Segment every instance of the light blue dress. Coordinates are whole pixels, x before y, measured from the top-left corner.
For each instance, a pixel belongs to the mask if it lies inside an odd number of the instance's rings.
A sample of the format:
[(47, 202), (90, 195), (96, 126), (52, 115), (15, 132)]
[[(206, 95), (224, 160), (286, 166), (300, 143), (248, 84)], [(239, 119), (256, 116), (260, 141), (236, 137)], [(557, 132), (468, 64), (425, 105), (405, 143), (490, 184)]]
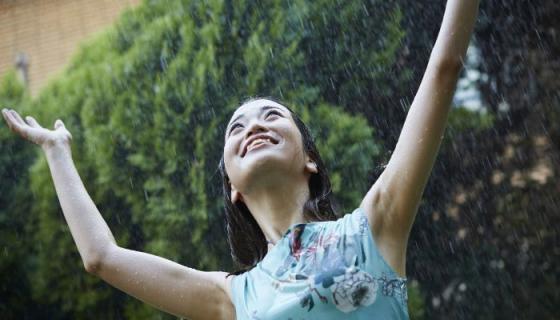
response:
[(399, 277), (385, 261), (376, 247), (366, 216), (361, 207), (335, 221), (319, 222), (292, 225), (278, 242), (268, 253), (262, 261), (249, 271), (234, 277), (231, 282), (233, 302), (235, 307), (237, 320), (259, 320), (346, 319), (350, 320), (367, 319), (408, 319), (406, 278)]

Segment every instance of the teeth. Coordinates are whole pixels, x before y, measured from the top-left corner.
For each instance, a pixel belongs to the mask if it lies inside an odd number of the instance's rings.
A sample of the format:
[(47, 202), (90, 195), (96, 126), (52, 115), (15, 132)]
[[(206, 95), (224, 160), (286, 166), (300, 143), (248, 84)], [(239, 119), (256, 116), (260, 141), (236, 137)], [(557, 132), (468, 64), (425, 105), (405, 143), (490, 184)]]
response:
[(248, 151), (252, 149), (256, 144), (263, 142), (267, 142), (272, 143), (272, 141), (270, 139), (266, 138), (267, 139), (262, 138), (258, 138), (251, 142), (251, 143), (247, 148)]

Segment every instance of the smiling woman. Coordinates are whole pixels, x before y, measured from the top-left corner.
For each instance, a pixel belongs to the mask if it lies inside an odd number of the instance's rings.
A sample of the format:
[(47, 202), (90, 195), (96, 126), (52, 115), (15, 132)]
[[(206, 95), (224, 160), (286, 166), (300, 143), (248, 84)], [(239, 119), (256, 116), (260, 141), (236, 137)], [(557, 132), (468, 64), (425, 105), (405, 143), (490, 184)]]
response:
[(251, 99), (240, 106), (235, 112), (226, 132), (224, 155), (220, 165), (224, 186), (228, 237), (233, 258), (243, 267), (229, 278), (230, 293), (238, 318), (283, 319), (310, 316), (323, 319), (351, 315), (353, 319), (390, 316), (404, 319), (408, 317), (406, 279), (398, 276), (392, 267), (387, 264), (377, 249), (364, 212), (361, 208), (338, 219), (332, 207), (330, 183), (326, 169), (308, 129), (298, 116), (287, 107), (270, 99)]
[(55, 121), (54, 130), (45, 129), (32, 117), (23, 118), (13, 110), (2, 109), (3, 116), (11, 130), (42, 148), (47, 160), (61, 207), (86, 270), (127, 293), (171, 314), (192, 319), (407, 319), (406, 244), (421, 196), (435, 159), (444, 129), (454, 89), (477, 13), (478, 0), (448, 0), (441, 29), (417, 95), (411, 107), (392, 157), (385, 170), (352, 212), (337, 217), (333, 208), (331, 186), (328, 173), (308, 129), (298, 116), (285, 105), (270, 99), (251, 99), (235, 109), (224, 135), (223, 157), (220, 162), (226, 211), (227, 234), (232, 256), (241, 268), (230, 274), (220, 271), (202, 272), (154, 255), (118, 246), (109, 228), (87, 192), (73, 162), (71, 148), (72, 136), (61, 120)]
[[(228, 127), (224, 148), (224, 155), (220, 163), (225, 199), (228, 237), (233, 258), (245, 269), (251, 268), (267, 254), (267, 242), (270, 247), (278, 241), (289, 225), (309, 221), (320, 221), (335, 220), (335, 216), (332, 202), (331, 185), (326, 168), (308, 129), (300, 118), (286, 106), (269, 99), (251, 99), (236, 110)], [(261, 143), (262, 147), (250, 153), (253, 142), (263, 138), (269, 139), (271, 143)]]

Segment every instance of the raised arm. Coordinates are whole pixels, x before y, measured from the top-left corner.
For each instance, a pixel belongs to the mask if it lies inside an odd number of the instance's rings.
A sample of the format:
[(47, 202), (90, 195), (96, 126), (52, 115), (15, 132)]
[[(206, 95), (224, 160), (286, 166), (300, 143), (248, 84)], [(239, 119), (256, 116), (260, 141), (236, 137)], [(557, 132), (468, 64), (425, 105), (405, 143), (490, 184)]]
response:
[(234, 314), (229, 292), (229, 284), (224, 272), (204, 272), (189, 268), (168, 260), (146, 253), (126, 249), (118, 246), (110, 230), (86, 190), (79, 176), (72, 159), (70, 146), (71, 136), (60, 119), (55, 122), (55, 131), (42, 128), (32, 117), (26, 117), (27, 123), (14, 110), (1, 110), (10, 129), (25, 138), (41, 146), (46, 156), (62, 210), (87, 272), (98, 276), (117, 288), (157, 308), (175, 315), (192, 319), (234, 319)]
[(477, 15), (479, 0), (448, 0), (443, 20), (438, 37), (434, 46), (423, 78), (409, 111), (393, 154), (383, 173), (365, 196), (361, 205), (367, 215), (379, 248), (390, 265), (401, 275), (405, 275), (405, 262), (407, 241), (422, 195), (435, 161), (444, 133), (456, 83), (462, 68), (462, 62), (466, 52)]

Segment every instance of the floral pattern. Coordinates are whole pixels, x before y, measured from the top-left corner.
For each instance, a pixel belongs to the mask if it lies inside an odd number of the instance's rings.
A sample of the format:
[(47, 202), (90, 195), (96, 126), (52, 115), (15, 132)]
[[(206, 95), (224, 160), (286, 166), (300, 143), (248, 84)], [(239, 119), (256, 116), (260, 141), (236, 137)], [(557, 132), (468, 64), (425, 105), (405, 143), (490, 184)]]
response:
[(407, 304), (407, 280), (398, 276), (384, 260), (376, 247), (365, 214), (357, 208), (351, 215), (347, 215), (336, 221), (320, 222), (292, 225), (268, 255), (251, 270), (234, 278), (232, 282), (232, 291), (238, 319), (250, 319), (254, 320), (273, 319), (297, 320), (306, 319), (363, 319), (371, 316), (382, 319), (408, 319)]
[[(312, 232), (304, 245), (303, 237), (307, 224), (297, 224), (287, 232), (290, 251), (274, 274), (279, 278), (272, 285), (279, 290), (283, 283), (305, 280), (308, 288), (298, 293), (299, 305), (309, 311), (313, 309), (318, 301), (325, 304), (329, 303), (329, 299), (318, 288), (329, 289), (332, 295), (332, 301), (338, 310), (347, 313), (374, 303), (378, 295), (391, 296), (400, 295), (406, 305), (407, 298), (406, 278), (390, 278), (385, 274), (377, 278), (358, 267), (364, 264), (367, 258), (360, 247), (363, 235), (368, 232), (367, 219), (361, 215), (358, 232), (354, 234), (338, 234), (333, 232), (327, 233), (319, 231)], [(321, 264), (317, 261), (321, 255)]]
[(367, 306), (371, 304), (376, 300), (378, 285), (374, 278), (367, 273), (356, 268), (351, 268), (343, 275), (336, 277), (334, 285), (330, 287), (333, 294), (334, 302), (337, 308), (342, 311), (347, 313), (355, 310), (361, 306)]

